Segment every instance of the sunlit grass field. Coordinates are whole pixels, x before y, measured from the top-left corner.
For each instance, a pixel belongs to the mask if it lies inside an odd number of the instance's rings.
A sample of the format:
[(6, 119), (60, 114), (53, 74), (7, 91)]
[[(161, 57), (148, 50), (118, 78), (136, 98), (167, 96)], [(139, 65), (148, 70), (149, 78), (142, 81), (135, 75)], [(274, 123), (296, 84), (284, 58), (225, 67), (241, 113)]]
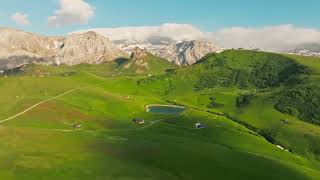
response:
[[(276, 111), (273, 107), (273, 99), (268, 93), (258, 92), (251, 104), (240, 109), (235, 107), (235, 98), (246, 90), (219, 87), (195, 92), (188, 81), (177, 81), (175, 92), (165, 93), (165, 82), (156, 82), (146, 85), (139, 85), (138, 81), (146, 76), (116, 76), (112, 73), (107, 73), (109, 66), (103, 68), (98, 65), (83, 65), (79, 67), (35, 67), (52, 73), (44, 77), (34, 77), (32, 73), (18, 74), (0, 79), (0, 179), (76, 179), (197, 179), (304, 179), (320, 179), (320, 164), (314, 152), (309, 152), (310, 148), (306, 148), (313, 142), (316, 149), (319, 143), (320, 127)], [(145, 112), (145, 106), (149, 104), (166, 104), (173, 101), (187, 107), (186, 111), (179, 115), (167, 115), (153, 114)], [(213, 113), (229, 114), (257, 128), (273, 130), (279, 144), (292, 149), (290, 152), (279, 148), (254, 131), (222, 115), (217, 115)], [(71, 90), (75, 90), (56, 98), (42, 103), (17, 117), (6, 120), (40, 102), (60, 95)], [(210, 96), (215, 96), (222, 107), (214, 108), (207, 108)], [(139, 125), (132, 122), (133, 117), (145, 119), (145, 124)], [(194, 124), (198, 122), (205, 124), (206, 129), (195, 129)], [(280, 121), (284, 118), (289, 120), (289, 124), (285, 125)], [(72, 128), (75, 123), (81, 124), (81, 128), (77, 129)]]

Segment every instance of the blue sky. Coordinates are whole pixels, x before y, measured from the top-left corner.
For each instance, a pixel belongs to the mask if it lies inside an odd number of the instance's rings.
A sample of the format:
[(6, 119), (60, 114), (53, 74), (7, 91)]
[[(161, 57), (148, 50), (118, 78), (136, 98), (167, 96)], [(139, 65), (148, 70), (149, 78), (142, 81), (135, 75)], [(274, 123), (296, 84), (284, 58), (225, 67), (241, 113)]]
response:
[[(320, 0), (196, 0), (129, 0), (84, 0), (88, 4), (93, 12), (90, 16), (84, 17), (77, 23), (65, 23), (57, 27), (53, 26), (48, 26), (48, 17), (58, 15), (54, 13), (61, 8), (60, 0), (1, 0), (0, 13), (0, 26), (7, 26), (44, 34), (63, 34), (80, 29), (115, 27), (142, 26), (159, 25), (167, 23), (190, 24), (204, 31), (214, 31), (219, 29), (238, 26), (243, 27), (255, 27), (272, 26), (286, 24), (291, 24), (298, 27), (313, 28), (320, 28), (320, 13), (319, 9), (320, 5)], [(19, 25), (12, 20), (15, 13), (22, 15), (26, 15), (27, 21)], [(64, 1), (72, 1), (76, 3), (83, 0), (61, 0)]]

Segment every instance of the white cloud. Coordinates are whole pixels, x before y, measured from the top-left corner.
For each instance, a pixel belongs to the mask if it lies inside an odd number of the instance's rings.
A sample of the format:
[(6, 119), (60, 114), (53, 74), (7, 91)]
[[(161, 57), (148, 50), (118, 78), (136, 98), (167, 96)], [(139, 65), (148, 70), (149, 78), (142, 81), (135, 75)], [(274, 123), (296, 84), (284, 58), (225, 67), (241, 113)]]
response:
[(272, 26), (257, 28), (246, 28), (240, 27), (228, 28), (220, 30), (216, 32), (211, 33), (211, 37), (214, 38), (217, 43), (222, 46), (230, 48), (234, 47), (236, 48), (240, 47), (245, 48), (259, 48), (265, 50), (276, 51), (280, 51), (289, 49), (301, 44), (316, 43), (320, 43), (320, 31), (316, 29), (302, 28), (291, 25), (281, 25), (277, 26)]
[[(320, 43), (320, 31), (316, 29), (296, 27), (292, 25), (288, 25), (270, 26), (254, 28), (239, 27), (227, 28), (212, 32), (204, 32), (194, 26), (187, 24), (178, 24), (169, 23), (158, 26), (128, 27), (116, 28), (104, 28), (90, 29), (91, 31), (95, 31), (104, 35), (112, 40), (138, 40), (142, 41), (147, 40), (153, 37), (160, 37), (169, 38), (176, 41), (187, 40), (204, 39), (215, 42), (219, 46), (225, 48), (258, 48), (269, 51), (280, 51), (287, 50), (301, 44), (316, 43)], [(76, 33), (83, 32), (90, 30), (83, 30)]]
[(60, 9), (56, 10), (55, 9), (54, 16), (52, 16), (48, 17), (48, 25), (51, 26), (57, 27), (70, 25), (83, 24), (87, 24), (89, 21), (93, 16), (95, 12), (95, 8), (83, 0), (59, 0)]
[(82, 30), (74, 33), (80, 33), (88, 31), (94, 31), (102, 34), (111, 39), (115, 41), (118, 40), (136, 40), (143, 41), (148, 39), (152, 37), (164, 37), (169, 38), (176, 41), (185, 40), (200, 39), (205, 37), (205, 33), (204, 33), (198, 29), (191, 25), (185, 24), (181, 24), (168, 23), (158, 26), (149, 26), (133, 27), (111, 28), (99, 28), (86, 30)]
[(11, 16), (11, 18), (16, 24), (26, 26), (30, 26), (31, 24), (32, 23), (28, 20), (28, 16), (27, 14), (23, 14), (18, 12), (14, 14)]

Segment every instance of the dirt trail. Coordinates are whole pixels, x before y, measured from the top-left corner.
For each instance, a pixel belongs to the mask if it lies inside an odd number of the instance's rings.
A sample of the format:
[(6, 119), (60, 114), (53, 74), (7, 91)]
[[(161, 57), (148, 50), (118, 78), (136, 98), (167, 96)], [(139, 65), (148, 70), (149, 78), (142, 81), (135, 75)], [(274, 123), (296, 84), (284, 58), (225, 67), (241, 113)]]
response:
[(25, 110), (10, 117), (2, 120), (0, 120), (0, 123), (2, 123), (13, 119), (24, 114), (29, 111), (46, 102), (59, 98), (65, 95), (77, 90), (81, 89), (83, 88), (76, 88), (71, 90), (70, 90), (58, 95), (45, 100), (39, 102), (30, 107)]
[(44, 103), (61, 97), (77, 90), (89, 88), (93, 86), (104, 84), (105, 83), (96, 83), (98, 84), (90, 85), (82, 87), (75, 88), (65, 92), (58, 95), (44, 100), (37, 103), (25, 110), (10, 117), (2, 120), (0, 120), (0, 123), (2, 123), (13, 119), (24, 114), (29, 111)]

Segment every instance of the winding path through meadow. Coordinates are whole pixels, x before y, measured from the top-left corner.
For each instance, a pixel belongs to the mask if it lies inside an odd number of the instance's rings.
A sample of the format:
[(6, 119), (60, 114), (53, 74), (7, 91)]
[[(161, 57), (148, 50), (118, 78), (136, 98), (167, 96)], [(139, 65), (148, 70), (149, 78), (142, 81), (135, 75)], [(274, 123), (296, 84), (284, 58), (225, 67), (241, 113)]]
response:
[(79, 89), (82, 89), (80, 88), (77, 88), (70, 90), (58, 95), (44, 100), (37, 103), (23, 111), (12, 116), (8, 118), (1, 120), (0, 119), (0, 123), (2, 123), (13, 119), (24, 114), (29, 111), (42, 104), (49, 101), (59, 98), (63, 96)]

